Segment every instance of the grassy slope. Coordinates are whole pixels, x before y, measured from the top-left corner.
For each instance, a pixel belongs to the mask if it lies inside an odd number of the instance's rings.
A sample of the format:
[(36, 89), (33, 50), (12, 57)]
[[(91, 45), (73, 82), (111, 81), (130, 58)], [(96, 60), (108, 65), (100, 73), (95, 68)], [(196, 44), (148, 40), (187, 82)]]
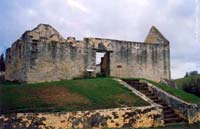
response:
[(15, 111), (36, 111), (34, 112), (41, 111), (68, 111), (85, 110), (106, 108), (121, 107), (125, 105), (130, 106), (138, 106), (149, 105), (147, 103), (127, 89), (119, 84), (119, 83), (109, 78), (99, 78), (95, 79), (87, 79), (71, 80), (51, 82), (31, 84), (0, 84), (0, 99), (1, 97), (0, 104), (1, 108), (5, 110), (9, 110), (13, 109)]
[(181, 89), (177, 89), (173, 87), (168, 86), (164, 84), (162, 84), (149, 80), (141, 78), (138, 79), (145, 80), (160, 88), (173, 95), (187, 102), (196, 104), (200, 104), (200, 97), (198, 97), (192, 94), (186, 92)]
[(178, 87), (182, 88), (183, 84), (185, 84), (189, 82), (191, 82), (192, 78), (195, 80), (200, 79), (200, 75), (197, 75), (192, 77), (190, 76), (191, 77), (186, 77), (178, 79), (175, 80), (176, 83)]

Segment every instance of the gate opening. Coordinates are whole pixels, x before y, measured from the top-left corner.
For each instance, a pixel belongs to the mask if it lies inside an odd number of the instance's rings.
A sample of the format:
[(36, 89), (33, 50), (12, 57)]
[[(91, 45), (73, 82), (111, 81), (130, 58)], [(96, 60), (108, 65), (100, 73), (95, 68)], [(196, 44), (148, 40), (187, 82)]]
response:
[(96, 52), (96, 70), (97, 76), (109, 76), (110, 74), (110, 53), (108, 51), (105, 51), (101, 52)]

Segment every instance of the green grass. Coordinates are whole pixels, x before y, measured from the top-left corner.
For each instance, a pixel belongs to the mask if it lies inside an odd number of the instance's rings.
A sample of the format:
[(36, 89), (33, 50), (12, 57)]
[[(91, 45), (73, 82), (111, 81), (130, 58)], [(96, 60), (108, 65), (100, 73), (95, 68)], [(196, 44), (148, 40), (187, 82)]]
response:
[(191, 76), (178, 79), (175, 80), (176, 83), (179, 88), (184, 88), (182, 87), (185, 83), (186, 84), (192, 81), (193, 80), (195, 80), (200, 79), (200, 75), (194, 75), (196, 76)]
[(5, 112), (24, 112), (31, 111), (29, 112), (63, 111), (68, 111), (87, 110), (107, 108), (111, 108), (129, 106), (145, 106), (149, 104), (134, 94), (129, 90), (124, 87), (116, 81), (115, 81), (110, 78), (98, 78), (94, 79), (86, 79), (68, 80), (51, 82), (30, 84), (22, 84), (8, 83), (0, 84), (0, 105), (1, 109)]
[(169, 93), (170, 94), (171, 94), (187, 102), (195, 104), (200, 104), (200, 97), (196, 96), (192, 94), (188, 93), (181, 89), (177, 89), (173, 87), (169, 86), (165, 84), (158, 83), (147, 79), (139, 78), (132, 78), (135, 79), (139, 79), (147, 81), (152, 84), (156, 86)]

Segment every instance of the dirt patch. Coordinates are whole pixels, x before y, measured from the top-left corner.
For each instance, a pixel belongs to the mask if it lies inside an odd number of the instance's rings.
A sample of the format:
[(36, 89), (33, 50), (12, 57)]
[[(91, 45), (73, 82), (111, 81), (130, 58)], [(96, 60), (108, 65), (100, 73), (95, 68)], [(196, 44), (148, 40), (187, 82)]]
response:
[(126, 94), (119, 94), (115, 96), (114, 97), (116, 101), (115, 102), (116, 105), (125, 106), (129, 106), (134, 104), (136, 100), (135, 100), (133, 96)]
[(45, 102), (45, 103), (50, 104), (54, 104), (58, 106), (64, 106), (74, 104), (72, 105), (77, 104), (81, 104), (81, 105), (85, 104), (89, 104), (91, 102), (88, 99), (78, 94), (70, 92), (69, 90), (63, 87), (59, 86), (50, 86), (46, 87), (46, 86), (42, 88), (41, 89), (36, 91), (35, 94), (37, 96)]

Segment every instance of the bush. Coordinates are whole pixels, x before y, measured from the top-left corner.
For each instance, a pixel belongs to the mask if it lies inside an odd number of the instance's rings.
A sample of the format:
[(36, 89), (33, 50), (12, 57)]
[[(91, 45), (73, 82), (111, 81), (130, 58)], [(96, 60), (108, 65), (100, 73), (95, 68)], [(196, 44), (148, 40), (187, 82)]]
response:
[(192, 76), (189, 82), (188, 80), (188, 82), (183, 84), (183, 89), (187, 92), (192, 93), (198, 96), (200, 96), (200, 78), (196, 79), (193, 77)]

